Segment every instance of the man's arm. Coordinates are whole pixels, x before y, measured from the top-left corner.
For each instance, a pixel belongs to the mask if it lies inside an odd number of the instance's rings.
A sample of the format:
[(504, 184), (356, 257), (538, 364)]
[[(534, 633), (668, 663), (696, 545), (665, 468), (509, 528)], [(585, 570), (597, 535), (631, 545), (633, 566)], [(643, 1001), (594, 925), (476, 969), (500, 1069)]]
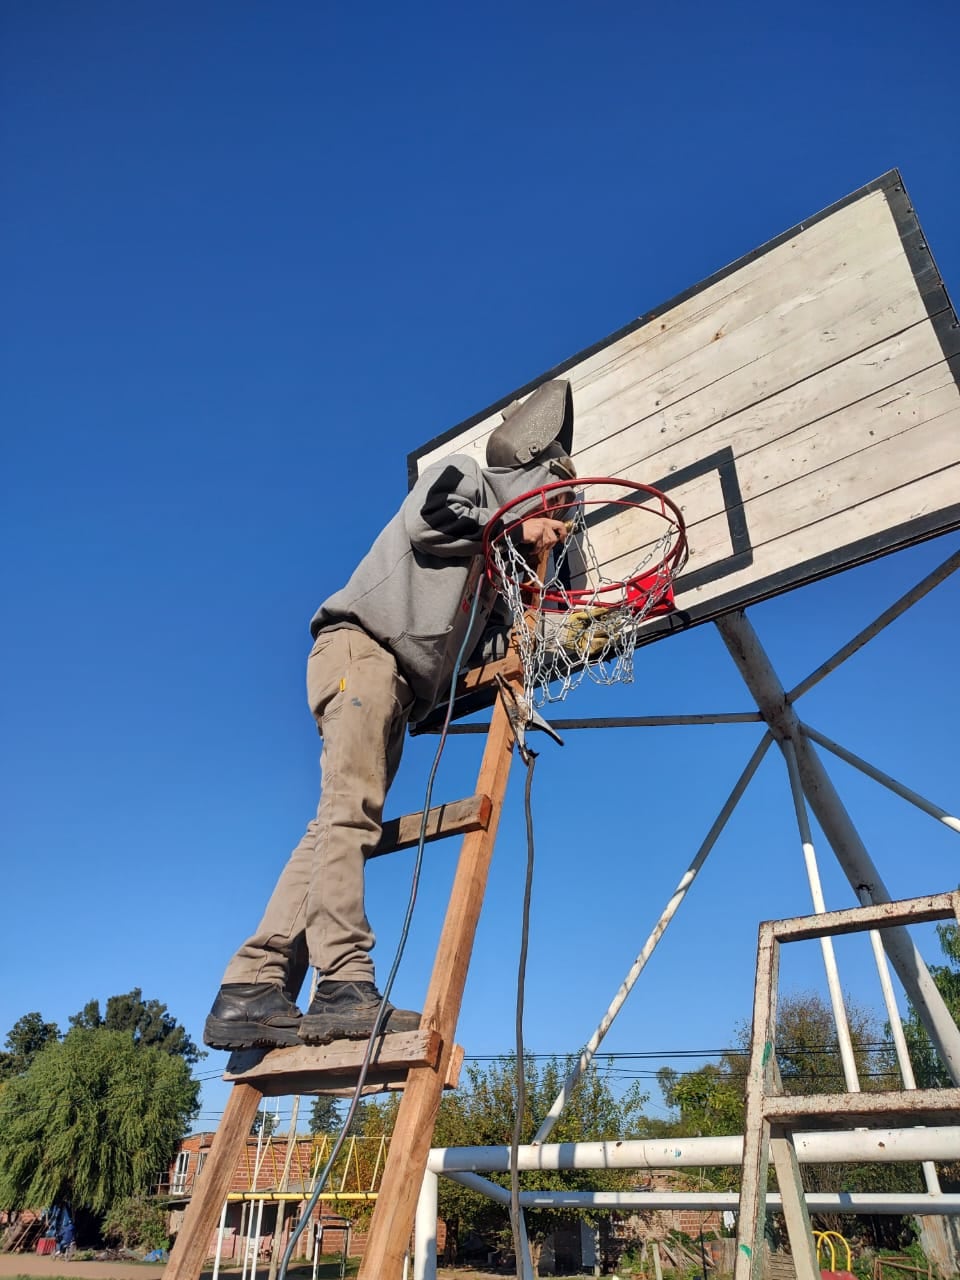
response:
[[(411, 492), (405, 504), (405, 525), (411, 543), (415, 548), (437, 556), (459, 557), (481, 553), (484, 528), (495, 512), (482, 505), (483, 493), (477, 465), (470, 458), (458, 457), (435, 464), (426, 470)], [(565, 539), (568, 529), (564, 522), (549, 516), (534, 516), (521, 523), (519, 541), (530, 547), (532, 555), (541, 555)]]
[(446, 459), (426, 469), (404, 503), (405, 527), (413, 548), (437, 556), (461, 557), (481, 553), (483, 530), (494, 512), (482, 505), (483, 494), (478, 471), (470, 458)]

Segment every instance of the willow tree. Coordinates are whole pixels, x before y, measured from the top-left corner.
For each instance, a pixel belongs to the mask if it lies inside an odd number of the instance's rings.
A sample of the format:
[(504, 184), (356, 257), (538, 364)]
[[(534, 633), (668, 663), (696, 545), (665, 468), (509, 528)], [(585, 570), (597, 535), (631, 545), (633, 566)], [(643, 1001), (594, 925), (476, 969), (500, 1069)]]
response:
[(27, 1070), (9, 1080), (0, 1093), (0, 1207), (10, 1210), (66, 1203), (101, 1218), (121, 1198), (148, 1193), (168, 1166), (177, 1143), (197, 1109), (199, 1088), (183, 1058), (136, 1042), (130, 1032), (75, 1028), (61, 1041), (51, 1042), (38, 1052)]

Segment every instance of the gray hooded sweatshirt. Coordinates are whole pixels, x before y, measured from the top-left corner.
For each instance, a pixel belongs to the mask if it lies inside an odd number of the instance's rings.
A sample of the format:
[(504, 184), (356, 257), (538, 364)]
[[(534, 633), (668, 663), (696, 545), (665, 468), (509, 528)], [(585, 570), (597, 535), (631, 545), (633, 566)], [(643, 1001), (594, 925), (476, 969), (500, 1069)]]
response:
[[(322, 629), (347, 625), (359, 627), (392, 652), (416, 698), (409, 716), (414, 722), (424, 717), (448, 688), (460, 650), (469, 658), (487, 626), (498, 597), (482, 575), (482, 538), (485, 525), (502, 504), (555, 479), (545, 455), (522, 467), (482, 468), (473, 457), (455, 454), (428, 467), (342, 589), (327, 598), (310, 621), (313, 637)], [(482, 594), (470, 627), (473, 596), (478, 587)]]

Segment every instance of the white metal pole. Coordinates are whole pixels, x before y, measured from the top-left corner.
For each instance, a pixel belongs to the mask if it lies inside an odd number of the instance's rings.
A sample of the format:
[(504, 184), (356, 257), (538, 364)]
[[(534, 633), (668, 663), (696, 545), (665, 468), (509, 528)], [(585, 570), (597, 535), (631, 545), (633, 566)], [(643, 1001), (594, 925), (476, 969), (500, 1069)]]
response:
[[(879, 930), (871, 930), (869, 934), (895, 1049), (904, 1089), (916, 1090), (916, 1083), (887, 960)], [(927, 1191), (933, 1195), (939, 1194), (941, 1189), (935, 1164), (928, 1160), (921, 1164)], [(859, 895), (863, 905), (871, 905), (871, 898), (868, 890), (863, 888)]]
[(438, 1175), (427, 1167), (425, 1171), (416, 1210), (414, 1240), (414, 1280), (437, 1280), (437, 1240), (436, 1235), (438, 1200)]
[(935, 818), (953, 831), (960, 833), (960, 819), (906, 786), (829, 738), (803, 723), (801, 727), (805, 735), (832, 753), (914, 805)]
[[(823, 936), (820, 941), (828, 988), (836, 1028), (845, 1083), (848, 1092), (860, 1092), (860, 1087), (852, 1042), (832, 940), (830, 936)], [(815, 913), (822, 914), (826, 909), (799, 772), (793, 740), (787, 739), (782, 745), (787, 767), (809, 885)]]
[(521, 1250), (521, 1256), (517, 1261), (517, 1272), (518, 1280), (536, 1280), (536, 1274), (533, 1267), (532, 1258), (526, 1227), (525, 1214), (521, 1208), (518, 1221)]
[[(804, 793), (855, 892), (864, 884), (869, 888), (875, 902), (888, 902), (892, 899), (811, 743), (804, 736), (795, 712), (752, 627), (742, 610), (718, 618), (716, 625), (769, 727), (780, 744), (788, 737), (794, 741)], [(900, 926), (885, 930), (884, 947), (898, 975), (955, 1084), (960, 1085), (960, 1032), (907, 930)]]
[(960, 567), (960, 551), (957, 551), (913, 588), (898, 600), (818, 668), (790, 691), (788, 699), (793, 702), (836, 668), (937, 585)]
[(534, 1137), (534, 1144), (545, 1142), (555, 1126), (572, 1091), (589, 1064), (691, 886), (762, 760), (772, 740), (767, 732), (757, 746), (697, 853), (684, 874), (594, 1033), (573, 1068)]
[[(520, 1145), (517, 1156), (517, 1166), (523, 1171), (602, 1168), (661, 1170), (706, 1166), (740, 1166), (743, 1159), (743, 1135), (720, 1136)], [(876, 1162), (881, 1163), (914, 1162), (929, 1158), (939, 1161), (960, 1161), (960, 1124), (844, 1130), (796, 1131), (795, 1141), (799, 1163), (823, 1164)], [(510, 1145), (431, 1149), (427, 1168), (436, 1174), (507, 1172), (510, 1166)], [(509, 1188), (498, 1189), (509, 1199)]]
[(251, 1261), (251, 1271), (250, 1280), (256, 1280), (258, 1259), (259, 1244), (262, 1230), (262, 1221), (265, 1202), (265, 1198), (261, 1197), (259, 1201), (256, 1219), (256, 1226)]
[(225, 1198), (220, 1217), (217, 1235), (217, 1240), (212, 1279), (213, 1280), (218, 1280), (220, 1268), (225, 1230), (226, 1219), (228, 1207), (228, 1203)]
[(246, 1280), (248, 1261), (248, 1241), (249, 1225), (252, 1214), (252, 1203), (244, 1201), (241, 1206), (241, 1219), (239, 1235), (239, 1241), (241, 1249), (241, 1280)]
[[(691, 1192), (604, 1192), (551, 1190), (553, 1191), (522, 1191), (521, 1198), (525, 1208), (632, 1210), (637, 1212), (689, 1210), (704, 1212), (738, 1209), (738, 1193), (717, 1191)], [(960, 1194), (950, 1193), (935, 1197), (925, 1193), (807, 1192), (804, 1197), (811, 1212), (845, 1213), (855, 1215), (880, 1213), (960, 1216)], [(780, 1193), (767, 1192), (766, 1205), (768, 1209), (782, 1209)]]

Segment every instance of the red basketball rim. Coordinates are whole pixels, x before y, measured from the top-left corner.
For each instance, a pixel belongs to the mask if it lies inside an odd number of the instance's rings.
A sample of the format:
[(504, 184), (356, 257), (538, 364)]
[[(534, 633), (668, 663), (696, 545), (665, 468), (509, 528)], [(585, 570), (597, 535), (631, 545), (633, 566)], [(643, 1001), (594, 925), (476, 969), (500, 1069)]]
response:
[[(612, 607), (621, 604), (631, 608), (646, 602), (659, 583), (662, 592), (670, 587), (673, 577), (685, 563), (687, 551), (685, 523), (679, 507), (659, 489), (638, 482), (614, 477), (582, 477), (573, 482), (562, 480), (553, 482), (530, 491), (504, 504), (498, 509), (485, 527), (483, 541), (486, 577), (496, 586), (498, 582), (498, 571), (493, 556), (493, 547), (512, 533), (526, 520), (556, 513), (564, 508), (549, 506), (547, 498), (552, 493), (576, 491), (577, 495), (572, 505), (591, 506), (591, 499), (581, 492), (585, 486), (596, 485), (612, 486), (628, 491), (624, 496), (593, 500), (593, 505), (641, 510), (673, 527), (676, 535), (667, 553), (653, 564), (645, 566), (636, 575), (595, 588), (558, 591), (547, 588), (542, 594), (540, 605), (546, 612), (566, 611), (572, 607), (603, 605), (605, 598)], [(512, 512), (538, 498), (541, 504), (511, 517)], [(538, 594), (535, 588), (529, 588), (531, 596)]]

